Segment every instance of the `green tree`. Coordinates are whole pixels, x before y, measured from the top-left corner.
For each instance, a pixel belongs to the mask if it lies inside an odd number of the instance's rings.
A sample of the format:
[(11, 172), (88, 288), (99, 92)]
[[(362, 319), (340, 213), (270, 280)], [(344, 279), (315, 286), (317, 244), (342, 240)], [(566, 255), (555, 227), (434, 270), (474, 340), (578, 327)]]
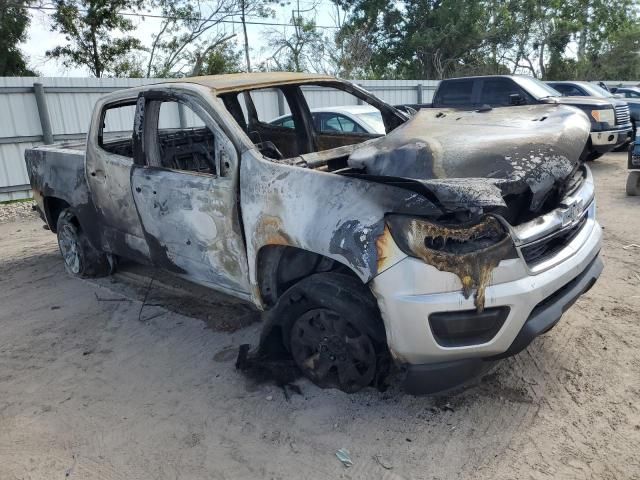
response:
[(582, 0), (582, 8), (583, 14), (581, 18), (577, 59), (574, 63), (574, 76), (586, 79), (637, 80), (639, 76), (638, 68), (640, 60), (640, 32), (638, 10), (638, 3), (634, 0)]
[(479, 0), (408, 0), (393, 3), (380, 0), (340, 0), (340, 5), (348, 10), (349, 15), (342, 30), (343, 34), (353, 34), (358, 31), (366, 32), (368, 42), (372, 45), (371, 67), (376, 77), (384, 78), (391, 77), (414, 78), (443, 78), (468, 67), (478, 59), (474, 52), (481, 47), (486, 33), (489, 15), (485, 5)]
[(636, 25), (616, 33), (608, 38), (605, 44), (601, 45), (598, 50), (587, 53), (583, 61), (576, 62), (575, 69), (577, 77), (588, 80), (633, 80), (637, 81), (640, 77), (640, 28)]
[(195, 74), (202, 75), (213, 75), (229, 73), (237, 73), (242, 72), (244, 68), (242, 58), (242, 52), (229, 43), (225, 43), (215, 48), (210, 50), (202, 60), (200, 70)]
[(56, 47), (46, 52), (47, 57), (58, 59), (67, 67), (87, 67), (94, 77), (101, 77), (107, 75), (127, 74), (126, 65), (130, 63), (132, 52), (142, 49), (141, 40), (129, 34), (135, 29), (134, 23), (120, 12), (140, 10), (144, 0), (54, 0), (55, 11), (52, 16), (52, 30), (64, 35), (67, 43)]
[(334, 67), (331, 73), (339, 76), (343, 78), (354, 79), (376, 78), (370, 66), (373, 53), (371, 46), (367, 40), (367, 32), (359, 31), (346, 31), (341, 29), (335, 36), (336, 48), (332, 48), (328, 49), (330, 62)]
[(26, 31), (29, 25), (29, 17), (26, 7), (26, 3), (13, 0), (0, 0), (0, 76), (35, 76), (36, 74), (28, 68), (27, 62), (19, 48), (19, 43), (26, 41)]
[[(240, 13), (239, 17), (241, 22), (243, 34), (243, 48), (245, 60), (246, 71), (251, 73), (250, 46), (247, 31), (247, 17), (260, 17), (264, 18), (268, 17), (272, 17), (276, 14), (270, 5), (276, 0), (239, 0), (239, 7)], [(286, 2), (281, 2), (283, 6)]]
[(379, 78), (438, 78), (476, 74), (525, 73), (542, 78), (633, 78), (637, 63), (638, 0), (402, 0), (398, 2), (379, 0), (335, 0), (348, 13), (336, 39), (357, 37), (369, 46), (369, 66), (372, 76)]
[(305, 72), (303, 71), (326, 72), (327, 48), (330, 48), (330, 42), (319, 30), (314, 19), (308, 19), (294, 11), (290, 21), (292, 27), (286, 27), (282, 30), (271, 30), (267, 32), (267, 45), (273, 52), (261, 68), (268, 70)]
[(159, 32), (154, 36), (147, 62), (146, 77), (178, 77), (197, 74), (201, 69), (204, 58), (224, 45), (237, 35), (226, 31), (224, 23), (240, 13), (240, 0), (160, 0), (159, 4), (161, 8), (163, 19)]

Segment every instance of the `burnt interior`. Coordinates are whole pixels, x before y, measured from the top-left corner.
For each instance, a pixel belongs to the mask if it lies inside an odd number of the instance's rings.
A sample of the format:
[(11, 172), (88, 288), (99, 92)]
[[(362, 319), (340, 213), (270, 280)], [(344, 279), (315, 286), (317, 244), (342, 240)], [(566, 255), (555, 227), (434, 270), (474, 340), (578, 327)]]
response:
[(100, 143), (101, 148), (106, 151), (117, 155), (129, 157), (133, 157), (133, 143), (132, 138), (117, 138), (106, 139)]
[[(330, 87), (358, 98), (363, 104), (367, 104), (379, 110), (387, 133), (406, 121), (407, 117), (392, 107), (350, 85), (337, 82), (321, 82), (275, 86), (269, 90), (275, 91), (289, 109), (291, 121), (288, 126), (284, 126), (273, 119), (260, 119), (252, 93), (263, 89), (252, 89), (231, 92), (219, 95), (227, 109), (254, 144), (264, 156), (274, 160), (283, 160), (310, 153), (319, 152), (345, 146), (358, 144), (382, 136), (365, 131), (361, 128), (349, 132), (323, 127), (321, 129), (319, 116), (312, 113), (301, 89), (305, 86), (321, 86)], [(342, 161), (335, 159), (325, 166), (326, 169), (344, 168), (346, 164), (346, 156)]]
[[(216, 170), (214, 159), (214, 135), (208, 128), (189, 128), (187, 129), (166, 129), (158, 131), (157, 140), (159, 144), (159, 154), (160, 166), (164, 168), (215, 174)], [(102, 148), (107, 152), (126, 157), (134, 157), (132, 138), (116, 138), (102, 142)]]
[(214, 174), (216, 173), (214, 157), (215, 148), (215, 138), (213, 132), (205, 127), (203, 128), (171, 129), (163, 129), (158, 132), (158, 138), (161, 163), (163, 167), (168, 168)]

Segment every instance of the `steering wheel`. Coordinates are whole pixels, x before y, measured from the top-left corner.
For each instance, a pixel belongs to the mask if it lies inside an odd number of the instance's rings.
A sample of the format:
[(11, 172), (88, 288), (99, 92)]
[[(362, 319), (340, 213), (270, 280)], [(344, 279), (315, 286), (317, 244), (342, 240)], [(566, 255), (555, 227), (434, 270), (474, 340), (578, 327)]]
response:
[(280, 160), (284, 158), (283, 154), (280, 151), (273, 142), (269, 141), (264, 142), (256, 143), (256, 146), (262, 155), (273, 159)]

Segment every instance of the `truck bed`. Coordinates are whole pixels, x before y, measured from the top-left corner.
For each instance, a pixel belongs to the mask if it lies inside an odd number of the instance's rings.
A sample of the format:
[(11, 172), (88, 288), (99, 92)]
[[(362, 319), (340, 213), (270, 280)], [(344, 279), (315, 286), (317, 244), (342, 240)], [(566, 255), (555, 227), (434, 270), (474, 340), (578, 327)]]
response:
[[(34, 195), (40, 209), (46, 213), (46, 208), (42, 203), (44, 198), (54, 198), (66, 202), (69, 206), (79, 207), (89, 205), (89, 194), (85, 174), (85, 142), (65, 142), (49, 145), (45, 145), (25, 150), (25, 160), (30, 181)], [(50, 227), (56, 228), (53, 224), (57, 219), (46, 219)]]

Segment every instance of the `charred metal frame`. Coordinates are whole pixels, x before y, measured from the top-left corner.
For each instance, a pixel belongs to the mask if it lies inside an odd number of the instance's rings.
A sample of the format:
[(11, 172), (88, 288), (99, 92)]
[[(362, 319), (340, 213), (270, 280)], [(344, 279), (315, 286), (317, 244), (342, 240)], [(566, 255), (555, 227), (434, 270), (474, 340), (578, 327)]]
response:
[[(390, 213), (433, 219), (446, 217), (452, 222), (479, 221), (483, 212), (507, 207), (504, 197), (531, 188), (534, 200), (543, 205), (546, 192), (574, 167), (568, 160), (588, 133), (588, 123), (572, 110), (554, 106), (557, 121), (569, 122), (568, 131), (558, 133), (548, 115), (538, 122), (539, 131), (528, 138), (539, 143), (542, 135), (554, 135), (546, 144), (560, 144), (555, 152), (539, 148), (530, 155), (520, 150), (522, 139), (501, 141), (496, 133), (505, 127), (484, 129), (496, 146), (470, 166), (477, 177), (457, 181), (450, 178), (470, 177), (459, 169), (470, 168), (465, 162), (487, 139), (464, 138), (463, 126), (485, 121), (475, 112), (420, 112), (414, 122), (357, 86), (328, 77), (290, 75), (251, 84), (247, 79), (222, 85), (199, 80), (153, 85), (116, 92), (97, 103), (87, 141), (87, 165), (77, 164), (74, 184), (52, 190), (46, 183), (57, 163), (38, 162), (38, 153), (28, 160), (34, 179), (38, 196), (62, 199), (75, 210), (92, 243), (111, 253), (158, 264), (190, 279), (252, 301), (262, 309), (268, 304), (261, 289), (260, 258), (267, 249), (291, 247), (345, 267), (365, 283), (407, 256), (395, 242), (384, 218)], [(176, 100), (203, 113), (216, 137), (217, 176), (146, 166), (148, 127), (144, 121), (151, 101)], [(300, 156), (276, 161), (263, 156), (228, 109), (223, 96), (268, 87), (280, 88), (302, 121), (307, 139)], [(346, 91), (382, 110), (388, 135), (361, 143), (317, 152), (309, 110), (299, 87), (310, 84), (320, 84)], [(479, 254), (445, 256), (424, 249), (422, 260), (437, 267), (458, 273), (466, 296), (475, 288), (478, 309), (482, 309), (484, 288), (491, 272), (513, 245), (508, 234), (491, 251), (490, 260), (478, 264)], [(105, 106), (137, 103), (133, 140), (134, 159), (122, 159), (99, 148), (97, 134)], [(452, 152), (443, 148), (443, 138), (455, 131), (453, 138), (467, 143), (458, 146), (459, 160), (451, 159)], [(519, 123), (537, 121), (542, 108), (521, 108)], [(474, 231), (452, 227), (447, 234), (462, 240)], [(504, 161), (483, 165), (495, 152), (509, 151)], [(341, 161), (344, 171), (332, 173), (332, 162)], [(538, 169), (538, 158), (545, 158), (550, 168)], [(575, 139), (568, 143), (557, 141), (561, 134)], [(430, 132), (419, 125), (426, 119)]]

